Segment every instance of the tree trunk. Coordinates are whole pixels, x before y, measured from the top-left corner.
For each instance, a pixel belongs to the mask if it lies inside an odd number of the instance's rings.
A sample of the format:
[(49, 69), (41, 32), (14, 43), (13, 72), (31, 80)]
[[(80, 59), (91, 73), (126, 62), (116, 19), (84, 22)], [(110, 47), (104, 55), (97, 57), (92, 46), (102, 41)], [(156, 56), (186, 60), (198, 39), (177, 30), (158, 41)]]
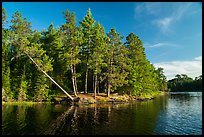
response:
[(74, 74), (73, 65), (71, 65), (71, 76), (72, 74), (71, 78), (72, 76), (72, 81), (74, 93), (75, 96), (77, 96), (76, 90), (75, 87), (75, 83)]
[(88, 68), (86, 68), (86, 72), (85, 81), (85, 93), (87, 93), (87, 85), (88, 73)]
[(110, 83), (108, 79), (108, 84), (107, 95), (109, 98), (110, 92)]
[(99, 96), (99, 88), (100, 84), (99, 86), (100, 83), (97, 79), (97, 93)]
[(74, 77), (75, 87), (76, 93), (78, 93), (78, 89), (77, 84), (76, 77)]
[(97, 83), (97, 70), (96, 70), (95, 74), (94, 77), (95, 75), (94, 84), (94, 97), (96, 100), (96, 95)]
[(96, 90), (98, 86), (97, 83), (98, 80), (97, 75), (97, 71), (96, 69), (95, 81), (95, 85), (94, 89), (95, 95), (96, 97)]
[(108, 78), (107, 83), (108, 81), (107, 85), (108, 87), (107, 91), (107, 95), (109, 98), (111, 87), (111, 76), (110, 76), (112, 73), (112, 59), (110, 59), (110, 65), (108, 69), (109, 74), (108, 72)]
[(74, 69), (74, 65), (72, 64), (73, 58), (72, 59), (73, 55), (73, 51), (71, 49), (71, 66), (70, 64), (71, 70), (71, 76), (73, 87), (75, 97), (76, 96), (77, 96), (75, 83), (75, 79), (74, 76), (75, 78)]
[(92, 82), (93, 86), (92, 84), (93, 88), (94, 95), (95, 97), (95, 89), (94, 91), (95, 87), (95, 72), (93, 70), (93, 84)]
[(46, 72), (42, 70), (34, 60), (25, 52), (26, 54), (30, 59), (42, 72), (54, 83), (68, 96), (73, 102), (74, 98), (65, 91), (62, 87), (49, 76)]
[(87, 56), (86, 68), (85, 81), (85, 93), (87, 93), (87, 85), (88, 73), (88, 58)]
[(110, 93), (110, 76), (109, 75), (111, 74), (108, 74), (107, 83), (107, 97), (109, 97)]
[(74, 64), (73, 68), (74, 72), (74, 76), (75, 88), (77, 94), (78, 92), (77, 84), (76, 75), (76, 66)]

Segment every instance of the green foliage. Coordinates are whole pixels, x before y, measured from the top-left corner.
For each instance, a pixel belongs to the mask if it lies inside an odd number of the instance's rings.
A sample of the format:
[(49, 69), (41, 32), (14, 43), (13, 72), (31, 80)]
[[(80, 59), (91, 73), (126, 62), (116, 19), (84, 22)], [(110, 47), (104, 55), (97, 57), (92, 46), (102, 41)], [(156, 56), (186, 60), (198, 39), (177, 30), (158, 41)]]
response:
[(128, 56), (130, 60), (129, 63), (130, 70), (129, 71), (128, 80), (130, 91), (132, 95), (141, 95), (142, 93), (149, 94), (147, 93), (152, 94), (152, 92), (156, 92), (157, 91), (162, 90), (162, 91), (166, 89), (165, 82), (165, 77), (161, 71), (156, 72), (154, 66), (146, 59), (145, 50), (142, 44), (142, 42), (134, 33), (130, 33), (126, 38), (126, 45), (129, 52), (128, 51)]
[(77, 81), (76, 79), (80, 74), (76, 72), (76, 65), (80, 63), (82, 61), (79, 59), (80, 45), (82, 42), (82, 37), (83, 35), (80, 27), (76, 27), (76, 23), (75, 14), (70, 12), (67, 10), (64, 14), (66, 21), (66, 23), (62, 25), (61, 29), (62, 41), (63, 44), (62, 49), (62, 54), (60, 55), (64, 62), (63, 64), (66, 66), (65, 70), (70, 70), (71, 72), (72, 82), (74, 94), (77, 95)]
[(48, 80), (44, 75), (39, 75), (37, 80), (35, 94), (35, 98), (34, 96), (35, 100), (35, 101), (40, 102), (45, 101), (47, 100), (49, 91)]
[(115, 29), (111, 29), (111, 31), (107, 34), (109, 39), (107, 43), (107, 52), (105, 58), (106, 58), (107, 68), (106, 76), (107, 78), (108, 92), (113, 91), (127, 83), (126, 76), (127, 78), (128, 73), (127, 71), (128, 67), (127, 63), (128, 59), (126, 53), (127, 55), (127, 51), (126, 49), (121, 41), (124, 38), (118, 33), (117, 33)]
[(202, 92), (202, 75), (201, 75), (197, 77), (194, 78), (196, 79), (191, 79), (193, 78), (189, 77), (185, 74), (182, 74), (180, 75), (178, 74), (175, 76), (176, 77), (168, 81), (168, 87), (171, 92), (180, 92), (184, 91), (182, 92), (187, 91), (197, 91), (201, 90)]
[(82, 33), (80, 32), (81, 28), (78, 28), (76, 27), (75, 14), (68, 11), (67, 10), (64, 14), (66, 19), (66, 24), (63, 24), (61, 29), (62, 31), (62, 39), (63, 43), (62, 50), (63, 48), (62, 57), (65, 61), (67, 68), (67, 69), (71, 69), (71, 65), (75, 65), (80, 63), (79, 55), (80, 49), (80, 47), (79, 47), (82, 42)]
[[(9, 39), (10, 35), (10, 31), (8, 29), (2, 28), (2, 100), (7, 101), (12, 99), (13, 97), (13, 93), (11, 92), (10, 85), (11, 87), (10, 80), (11, 82), (10, 77), (10, 64), (9, 59), (10, 61), (10, 55), (9, 50), (10, 46)], [(2, 27), (6, 24), (7, 16), (6, 10), (2, 7)]]
[(143, 86), (144, 82), (145, 70), (146, 67), (145, 66), (146, 62), (144, 52), (144, 48), (142, 47), (142, 43), (138, 37), (133, 33), (130, 33), (126, 38), (126, 44), (128, 51), (129, 49), (128, 56), (130, 59), (129, 65), (130, 67), (130, 72), (128, 76), (128, 79), (129, 85), (131, 88), (131, 94), (134, 95), (140, 95), (144, 90)]
[(95, 31), (93, 35), (93, 39), (94, 43), (92, 47), (91, 46), (91, 51), (89, 63), (90, 64), (89, 68), (94, 70), (94, 74), (98, 72), (99, 74), (101, 71), (101, 66), (103, 62), (103, 58), (102, 58), (104, 55), (105, 47), (106, 43), (105, 42), (105, 38), (104, 29), (98, 21), (98, 23), (95, 27), (95, 28), (94, 32)]
[(3, 97), (7, 100), (7, 98), (12, 98), (12, 93), (10, 91), (10, 66), (9, 61), (10, 57), (9, 52), (9, 43), (7, 42), (8, 40), (8, 32), (7, 34), (5, 29), (2, 29), (2, 39), (3, 37), (2, 42), (2, 88), (4, 92), (1, 93), (3, 93), (2, 96)]
[(85, 57), (89, 56), (90, 52), (91, 52), (90, 50), (94, 43), (93, 41), (94, 27), (95, 21), (92, 17), (92, 14), (90, 9), (89, 7), (87, 14), (80, 23), (82, 29), (83, 35), (83, 41), (81, 51), (82, 49), (81, 53), (83, 53), (83, 55), (87, 56)]
[(6, 22), (7, 18), (7, 14), (5, 8), (2, 7), (2, 24), (3, 26)]
[(20, 86), (18, 97), (18, 101), (26, 101), (27, 99), (27, 94), (26, 96), (27, 90), (28, 85), (27, 87), (28, 82), (23, 80), (22, 79)]
[(95, 21), (92, 16), (92, 14), (90, 8), (89, 8), (86, 15), (85, 16), (79, 23), (80, 23), (80, 27), (83, 34), (83, 41), (80, 47), (80, 56), (82, 63), (82, 67), (84, 68), (81, 68), (82, 72), (84, 73), (83, 76), (82, 76), (85, 87), (84, 91), (87, 93), (87, 89), (88, 83), (87, 84), (89, 71), (90, 66), (91, 66), (89, 62), (90, 60), (90, 56), (94, 46), (94, 32), (95, 26), (94, 28), (95, 22)]
[[(61, 92), (56, 85), (51, 82), (41, 71), (42, 70), (47, 73), (58, 83), (65, 88), (68, 92), (73, 92), (76, 96), (78, 91), (89, 91), (93, 90), (96, 97), (96, 90), (102, 92), (106, 91), (108, 96), (112, 92), (119, 92), (123, 91), (128, 92), (132, 95), (151, 97), (159, 91), (167, 91), (167, 82), (162, 68), (155, 69), (155, 67), (146, 59), (145, 50), (141, 40), (134, 33), (130, 33), (126, 38), (126, 43), (122, 42), (123, 37), (113, 28), (106, 35), (104, 27), (98, 22), (96, 25), (90, 9), (88, 9), (87, 13), (77, 27), (75, 14), (67, 10), (63, 14), (66, 22), (56, 29), (52, 22), (47, 29), (40, 32), (31, 30), (31, 23), (24, 18), (19, 11), (14, 13), (11, 20), (10, 29), (2, 28), (2, 99), (5, 101), (40, 101), (38, 102), (49, 100), (54, 96), (59, 95)], [(6, 24), (7, 17), (6, 10), (2, 7), (2, 27)], [(176, 80), (179, 84), (182, 78), (189, 82), (193, 81), (185, 75), (178, 75)], [(198, 84), (203, 79), (199, 77), (195, 80)], [(36, 64), (30, 59), (32, 58)], [(176, 85), (174, 81), (172, 85)]]
[(160, 68), (159, 66), (159, 68), (155, 70), (155, 71), (157, 75), (157, 80), (160, 92), (161, 91), (168, 91), (167, 82), (166, 75), (165, 77), (163, 68)]

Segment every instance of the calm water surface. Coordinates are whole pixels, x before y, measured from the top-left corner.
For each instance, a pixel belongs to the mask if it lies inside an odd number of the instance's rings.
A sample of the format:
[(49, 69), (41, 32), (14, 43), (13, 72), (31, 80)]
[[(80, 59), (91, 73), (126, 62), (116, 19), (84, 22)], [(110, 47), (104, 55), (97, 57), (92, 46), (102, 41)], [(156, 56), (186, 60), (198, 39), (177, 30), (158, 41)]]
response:
[(189, 92), (187, 93), (173, 93), (167, 96), (161, 96), (153, 100), (123, 104), (104, 104), (72, 106), (60, 105), (55, 105), (46, 103), (42, 104), (26, 104), (16, 105), (2, 104), (2, 135), (13, 134), (17, 134), (37, 135), (41, 134), (52, 135), (75, 135), (82, 134), (90, 135), (94, 134), (105, 135), (111, 134), (118, 135), (122, 134), (129, 135), (189, 135), (187, 134), (196, 135), (202, 135), (202, 92)]

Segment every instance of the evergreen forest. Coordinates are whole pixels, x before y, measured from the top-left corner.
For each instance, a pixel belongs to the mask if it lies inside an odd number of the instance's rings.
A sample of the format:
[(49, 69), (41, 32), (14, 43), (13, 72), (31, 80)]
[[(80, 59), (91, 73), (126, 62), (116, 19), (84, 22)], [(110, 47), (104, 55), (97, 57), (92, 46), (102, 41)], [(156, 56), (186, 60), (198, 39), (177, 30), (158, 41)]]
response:
[(202, 91), (202, 75), (199, 76), (194, 78), (194, 79), (190, 77), (185, 74), (178, 74), (175, 76), (176, 77), (168, 81), (168, 88), (171, 92), (175, 92), (194, 91), (194, 92), (197, 91)]
[(123, 43), (124, 36), (120, 35), (116, 28), (113, 28), (107, 32), (99, 21), (95, 21), (89, 8), (83, 19), (77, 25), (75, 13), (67, 10), (62, 13), (64, 17), (64, 24), (55, 28), (52, 22), (47, 29), (40, 32), (36, 30), (31, 29), (32, 24), (18, 11), (13, 14), (10, 23), (8, 23), (6, 9), (2, 7), (2, 101), (35, 101), (37, 102), (48, 101), (53, 97), (64, 93), (61, 90), (56, 84), (44, 74), (48, 75), (66, 91), (71, 95), (76, 96), (79, 94), (87, 94), (92, 93), (95, 97), (100, 93), (104, 93), (108, 96), (113, 93), (121, 93), (133, 96), (149, 95), (163, 91), (168, 91), (166, 77), (163, 68), (155, 68), (146, 57), (145, 50), (141, 39), (135, 34), (130, 32)]

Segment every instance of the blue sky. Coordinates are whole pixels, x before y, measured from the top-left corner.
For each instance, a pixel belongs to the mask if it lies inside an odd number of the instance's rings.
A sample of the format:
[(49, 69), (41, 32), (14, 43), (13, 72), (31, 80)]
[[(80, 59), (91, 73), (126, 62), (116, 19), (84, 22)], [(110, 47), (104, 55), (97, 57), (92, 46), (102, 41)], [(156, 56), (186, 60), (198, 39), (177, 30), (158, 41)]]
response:
[(20, 11), (25, 18), (32, 23), (32, 29), (36, 29), (40, 31), (47, 28), (53, 22), (55, 27), (62, 25), (65, 21), (62, 12), (68, 10), (76, 13), (77, 23), (83, 19), (87, 12), (88, 8), (90, 8), (94, 19), (99, 22), (104, 26), (106, 33), (110, 31), (111, 28), (115, 28), (124, 38), (123, 42), (125, 42), (125, 38), (129, 33), (133, 32), (138, 35), (143, 42), (148, 60), (156, 66), (154, 67), (163, 67), (168, 80), (175, 77), (175, 75), (184, 73), (193, 78), (198, 75), (202, 74), (202, 4), (197, 2), (3, 2), (2, 6), (6, 9), (8, 16), (8, 22), (10, 20), (15, 11)]

